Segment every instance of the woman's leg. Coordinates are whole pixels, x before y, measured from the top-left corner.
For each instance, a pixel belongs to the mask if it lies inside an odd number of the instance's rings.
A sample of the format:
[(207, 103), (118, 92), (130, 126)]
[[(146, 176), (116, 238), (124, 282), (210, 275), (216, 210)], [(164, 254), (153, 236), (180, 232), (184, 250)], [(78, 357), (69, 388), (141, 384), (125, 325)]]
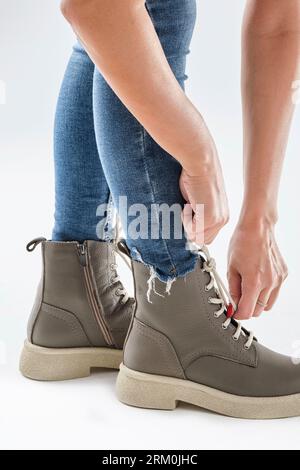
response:
[[(80, 45), (76, 45), (65, 74), (57, 106), (54, 145), (55, 156), (56, 200), (55, 225), (53, 232), (53, 240), (35, 239), (27, 245), (28, 251), (32, 251), (41, 243), (43, 266), (41, 278), (28, 324), (28, 335), (21, 355), (20, 368), (24, 376), (38, 380), (62, 380), (88, 376), (92, 367), (118, 368), (121, 361), (123, 345), (131, 319), (134, 302), (128, 296), (117, 274), (114, 247), (114, 243), (108, 243), (113, 237), (109, 225), (109, 217), (102, 211), (102, 220), (97, 217), (97, 208), (106, 206), (110, 199), (110, 193), (99, 159), (94, 131), (92, 96), (93, 86), (94, 65)], [(108, 228), (105, 232), (99, 230), (99, 222), (101, 227)]]
[(86, 240), (111, 239), (111, 233), (106, 229), (106, 233), (96, 233), (97, 225), (102, 221), (96, 215), (97, 207), (101, 204), (108, 204), (110, 197), (110, 192), (100, 162), (95, 138), (93, 112), (93, 85), (94, 65), (86, 53), (80, 45), (76, 44), (69, 62), (62, 84), (57, 106), (54, 135), (54, 146), (56, 198), (55, 203), (55, 223), (52, 240), (68, 241), (73, 240), (81, 241)]
[[(186, 248), (186, 238), (179, 233), (174, 233), (174, 220), (171, 216), (170, 234), (164, 234), (160, 207), (162, 203), (170, 207), (177, 204), (177, 222), (180, 221), (180, 211), (183, 201), (179, 188), (179, 181), (181, 166), (156, 143), (139, 123), (128, 111), (113, 92), (99, 72), (95, 69), (94, 80), (94, 107), (95, 129), (101, 162), (116, 205), (119, 206), (120, 197), (127, 197), (127, 208), (137, 208), (136, 203), (146, 208), (147, 214), (140, 214), (142, 223), (148, 215), (148, 222), (140, 238), (135, 239), (130, 229), (135, 216), (128, 214), (120, 208), (120, 213), (128, 244), (134, 259), (141, 260), (152, 268), (152, 273), (164, 281), (168, 281), (193, 270), (197, 258)], [(147, 0), (146, 5), (174, 74), (182, 87), (184, 86), (186, 61), (195, 21), (196, 11), (196, 0)]]

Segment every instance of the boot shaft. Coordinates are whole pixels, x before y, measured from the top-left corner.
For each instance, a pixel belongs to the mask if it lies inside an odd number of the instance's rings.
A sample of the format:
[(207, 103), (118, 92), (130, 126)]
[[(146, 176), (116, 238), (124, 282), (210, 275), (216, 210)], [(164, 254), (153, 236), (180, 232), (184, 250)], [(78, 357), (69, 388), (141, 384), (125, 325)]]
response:
[(28, 339), (35, 344), (47, 347), (72, 347), (105, 346), (122, 348), (127, 329), (132, 308), (132, 301), (127, 298), (124, 305), (119, 292), (122, 288), (120, 281), (114, 282), (112, 276), (116, 279), (115, 272), (115, 257), (113, 245), (105, 242), (87, 241), (82, 244), (75, 242), (54, 242), (43, 240), (41, 246), (43, 265), (42, 274), (36, 298), (28, 326)]

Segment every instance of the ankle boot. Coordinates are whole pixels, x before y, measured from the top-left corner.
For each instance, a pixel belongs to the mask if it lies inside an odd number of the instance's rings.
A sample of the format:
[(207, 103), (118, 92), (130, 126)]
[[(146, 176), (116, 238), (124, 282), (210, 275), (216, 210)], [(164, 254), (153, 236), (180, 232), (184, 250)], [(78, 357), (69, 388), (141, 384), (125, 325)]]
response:
[(149, 273), (149, 268), (138, 262), (133, 262), (136, 303), (135, 311), (126, 342), (123, 361), (117, 381), (117, 393), (120, 400), (126, 404), (139, 407), (170, 410), (175, 408), (180, 401), (189, 403), (232, 417), (260, 419), (286, 417), (300, 415), (300, 366), (295, 365), (291, 358), (276, 353), (261, 345), (254, 336), (228, 315), (224, 300), (224, 287), (215, 269), (214, 260), (210, 258), (208, 250), (204, 249), (194, 270), (184, 278), (179, 278), (173, 283), (169, 296), (166, 292), (166, 285), (157, 279), (149, 301), (147, 300)]
[(37, 245), (41, 244), (43, 267), (42, 274), (36, 298), (28, 324), (28, 336), (23, 349), (20, 362), (20, 370), (24, 376), (38, 380), (61, 380), (89, 376), (91, 368), (101, 367), (118, 369), (122, 358), (122, 349), (132, 315), (134, 300), (129, 298), (116, 272), (115, 244), (97, 241), (86, 241), (81, 244), (74, 242), (54, 242), (43, 239), (35, 239), (27, 245), (27, 251), (33, 251)]

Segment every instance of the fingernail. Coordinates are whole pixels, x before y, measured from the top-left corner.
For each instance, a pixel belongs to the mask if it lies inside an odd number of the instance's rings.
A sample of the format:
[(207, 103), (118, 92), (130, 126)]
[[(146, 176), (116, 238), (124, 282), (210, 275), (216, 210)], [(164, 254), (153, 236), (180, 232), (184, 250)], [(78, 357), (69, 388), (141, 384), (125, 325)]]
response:
[(227, 314), (226, 312), (227, 318), (232, 318), (235, 312), (232, 304), (230, 304), (232, 303), (228, 304), (227, 309)]

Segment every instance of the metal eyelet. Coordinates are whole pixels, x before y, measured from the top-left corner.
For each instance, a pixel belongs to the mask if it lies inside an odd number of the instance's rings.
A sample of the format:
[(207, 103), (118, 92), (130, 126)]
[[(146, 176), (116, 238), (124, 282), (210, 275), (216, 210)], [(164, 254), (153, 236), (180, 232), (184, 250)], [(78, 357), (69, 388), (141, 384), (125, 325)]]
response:
[(251, 347), (245, 345), (243, 346), (244, 350), (248, 351), (250, 348)]
[(212, 297), (209, 297), (208, 299), (208, 303), (212, 304)]
[(206, 285), (204, 289), (206, 291), (204, 292), (208, 292), (211, 290), (207, 288), (209, 287)]
[(217, 312), (214, 312), (214, 318), (219, 318), (219, 316)]
[(223, 324), (225, 323), (222, 324), (222, 329), (225, 330), (227, 330), (229, 328)]
[(240, 338), (238, 338), (233, 335), (232, 338), (236, 343), (239, 339)]

